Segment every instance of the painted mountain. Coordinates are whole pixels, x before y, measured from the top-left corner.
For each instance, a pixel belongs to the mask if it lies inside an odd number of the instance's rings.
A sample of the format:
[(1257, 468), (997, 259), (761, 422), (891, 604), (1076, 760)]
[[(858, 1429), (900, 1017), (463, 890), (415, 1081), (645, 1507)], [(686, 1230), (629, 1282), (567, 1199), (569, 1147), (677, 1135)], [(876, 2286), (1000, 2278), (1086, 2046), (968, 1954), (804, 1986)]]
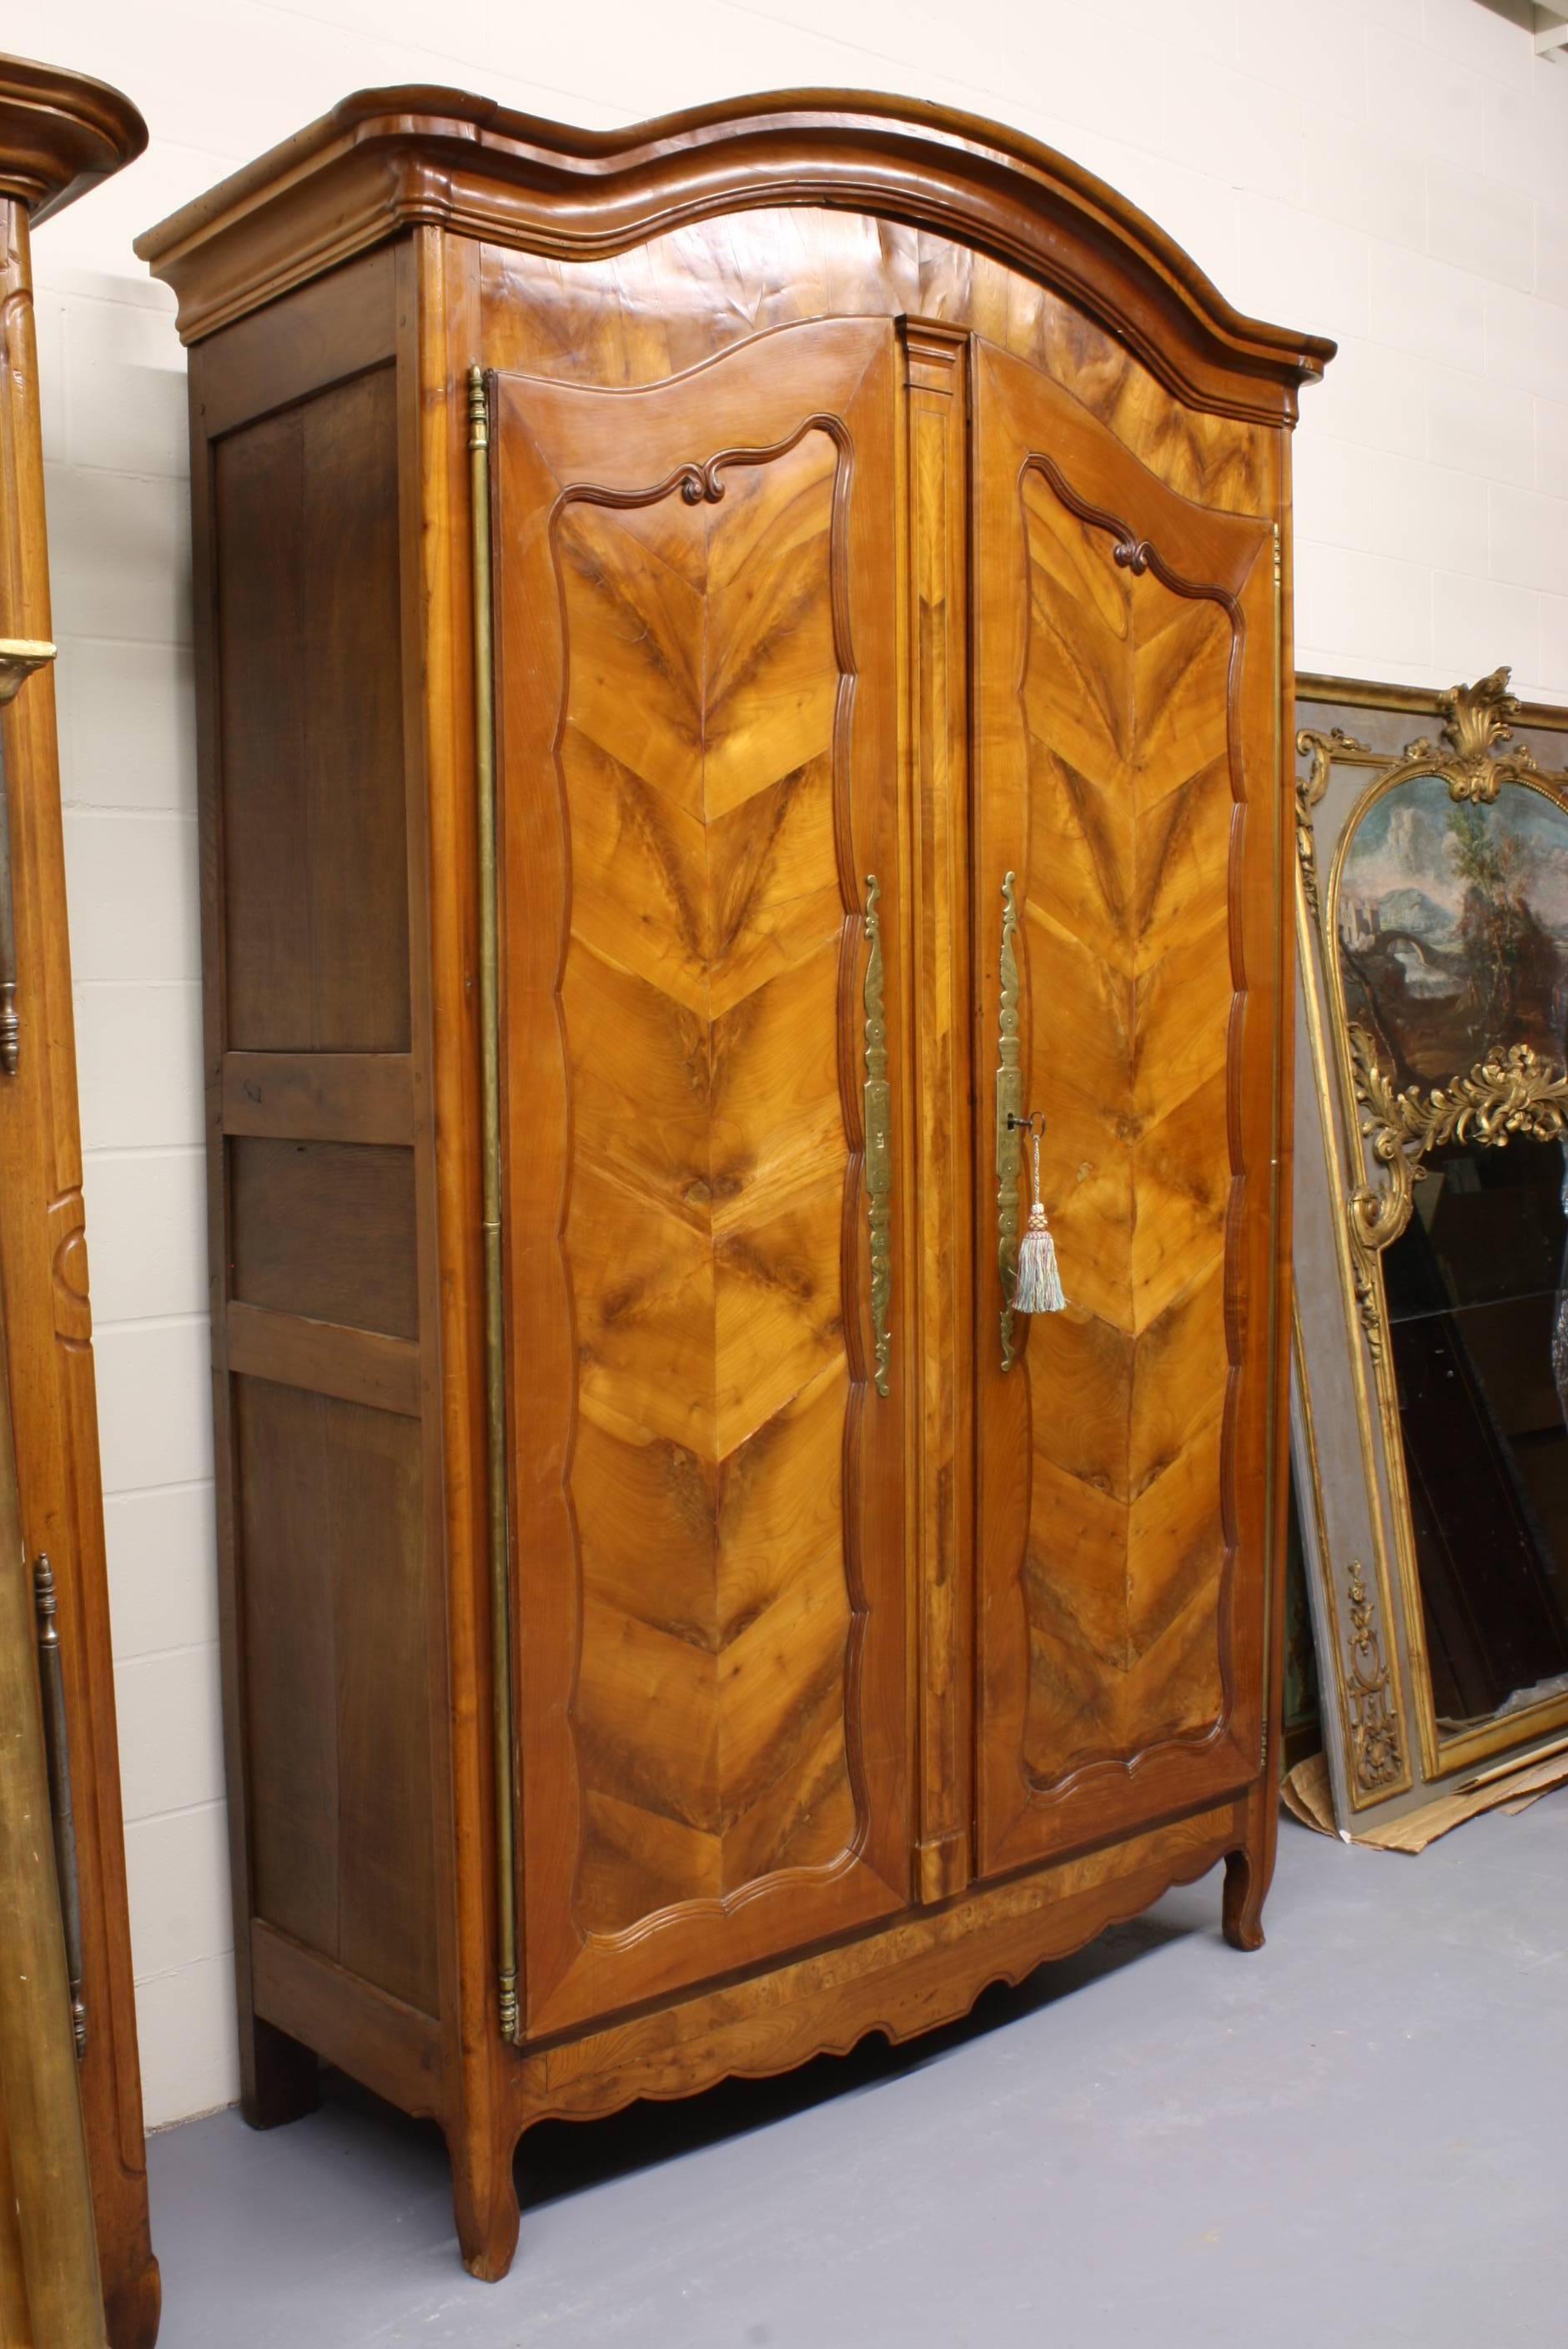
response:
[(1538, 790), (1508, 784), (1491, 805), (1454, 804), (1441, 778), (1419, 777), (1374, 800), (1355, 828), (1342, 872), (1334, 912), (1348, 1016), (1373, 1030), (1398, 1084), (1439, 1083), (1469, 1068), (1492, 1047), (1522, 1041), (1561, 1066), (1568, 1022), (1568, 812)]

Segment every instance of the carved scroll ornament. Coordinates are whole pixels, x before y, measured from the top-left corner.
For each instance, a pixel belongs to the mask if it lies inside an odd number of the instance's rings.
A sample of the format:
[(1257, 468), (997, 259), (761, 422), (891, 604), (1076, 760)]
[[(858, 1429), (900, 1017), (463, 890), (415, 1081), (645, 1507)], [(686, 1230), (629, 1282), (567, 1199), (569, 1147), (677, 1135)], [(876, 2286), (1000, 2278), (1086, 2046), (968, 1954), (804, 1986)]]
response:
[(1422, 1160), (1429, 1152), (1451, 1142), (1474, 1141), (1486, 1147), (1501, 1148), (1512, 1138), (1559, 1141), (1568, 1130), (1568, 1071), (1542, 1061), (1530, 1045), (1496, 1046), (1469, 1071), (1435, 1088), (1414, 1086), (1397, 1092), (1379, 1061), (1375, 1040), (1365, 1028), (1351, 1022), (1346, 1031), (1362, 1135), (1373, 1160), (1387, 1173), (1386, 1183), (1359, 1185), (1347, 1201), (1358, 1307), (1370, 1351), (1381, 1359), (1381, 1316), (1372, 1277), (1374, 1257), (1401, 1235), (1411, 1214), (1414, 1185), (1427, 1176)]
[(1400, 767), (1408, 772), (1432, 773), (1447, 782), (1452, 801), (1479, 804), (1495, 802), (1501, 783), (1526, 779), (1538, 773), (1537, 762), (1528, 749), (1499, 753), (1498, 746), (1511, 740), (1511, 720), (1521, 705), (1508, 688), (1511, 670), (1504, 665), (1471, 686), (1457, 686), (1439, 698), (1438, 707), (1444, 716), (1440, 748), (1423, 737), (1407, 746)]
[(1383, 1657), (1372, 1599), (1367, 1589), (1362, 1563), (1353, 1558), (1348, 1568), (1347, 1597), (1349, 1609), (1347, 1700), (1350, 1716), (1352, 1753), (1357, 1782), (1368, 1793), (1401, 1779), (1404, 1766), (1399, 1726), (1390, 1674)]
[(1295, 742), (1298, 755), (1309, 759), (1308, 773), (1295, 780), (1296, 846), (1305, 898), (1314, 920), (1320, 919), (1320, 901), (1313, 813), (1326, 789), (1330, 767), (1336, 759), (1347, 752), (1370, 755), (1368, 746), (1337, 728), (1326, 733), (1305, 727), (1298, 730)]

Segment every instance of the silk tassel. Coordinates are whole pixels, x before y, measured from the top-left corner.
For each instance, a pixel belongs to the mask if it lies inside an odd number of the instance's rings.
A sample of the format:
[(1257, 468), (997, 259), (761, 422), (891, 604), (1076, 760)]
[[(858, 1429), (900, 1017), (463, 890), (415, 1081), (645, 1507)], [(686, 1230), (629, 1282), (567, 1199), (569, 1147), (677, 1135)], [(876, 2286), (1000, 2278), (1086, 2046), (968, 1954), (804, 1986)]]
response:
[(1033, 1200), (1027, 1226), (1020, 1243), (1013, 1310), (1029, 1315), (1062, 1311), (1067, 1303), (1060, 1278), (1054, 1241), (1040, 1197), (1039, 1160), (1040, 1140), (1037, 1131), (1033, 1135)]

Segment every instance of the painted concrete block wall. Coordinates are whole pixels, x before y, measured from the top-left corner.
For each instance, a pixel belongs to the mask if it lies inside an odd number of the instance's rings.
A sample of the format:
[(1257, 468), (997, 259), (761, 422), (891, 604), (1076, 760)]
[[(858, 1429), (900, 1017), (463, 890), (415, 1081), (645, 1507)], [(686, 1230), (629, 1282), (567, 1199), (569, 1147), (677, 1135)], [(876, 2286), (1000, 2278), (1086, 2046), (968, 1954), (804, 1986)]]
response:
[(234, 2092), (207, 1401), (183, 364), (168, 300), (131, 255), (130, 235), (358, 86), (392, 81), (454, 82), (530, 109), (600, 126), (751, 88), (873, 84), (1011, 119), (1097, 171), (1154, 214), (1243, 308), (1338, 336), (1343, 353), (1297, 435), (1298, 657), (1303, 666), (1441, 686), (1509, 659), (1523, 691), (1568, 702), (1568, 68), (1535, 60), (1520, 0), (604, 0), (576, 11), (480, 0), (459, 11), (410, 0), (22, 0), (5, 37), (20, 49), (115, 80), (143, 107), (153, 141), (142, 161), (36, 237), (75, 978), (133, 1927), (148, 2113), (154, 2125), (226, 2101)]

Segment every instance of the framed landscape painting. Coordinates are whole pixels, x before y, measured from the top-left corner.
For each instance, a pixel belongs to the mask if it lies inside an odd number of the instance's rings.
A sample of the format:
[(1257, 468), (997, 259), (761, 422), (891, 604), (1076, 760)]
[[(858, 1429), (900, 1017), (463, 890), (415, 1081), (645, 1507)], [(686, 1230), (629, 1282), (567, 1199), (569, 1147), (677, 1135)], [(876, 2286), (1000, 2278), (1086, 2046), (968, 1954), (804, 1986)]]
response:
[[(1568, 1745), (1568, 712), (1523, 709), (1501, 671), (1439, 697), (1309, 678), (1298, 680), (1297, 889), (1298, 962), (1293, 1462), (1318, 1661), (1326, 1749), (1339, 1826), (1418, 1806)], [(1420, 715), (1442, 720), (1437, 733), (1410, 734)]]

